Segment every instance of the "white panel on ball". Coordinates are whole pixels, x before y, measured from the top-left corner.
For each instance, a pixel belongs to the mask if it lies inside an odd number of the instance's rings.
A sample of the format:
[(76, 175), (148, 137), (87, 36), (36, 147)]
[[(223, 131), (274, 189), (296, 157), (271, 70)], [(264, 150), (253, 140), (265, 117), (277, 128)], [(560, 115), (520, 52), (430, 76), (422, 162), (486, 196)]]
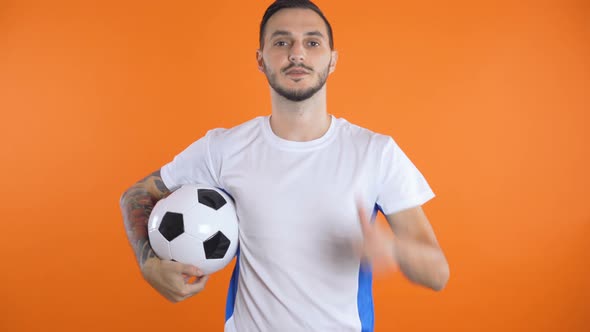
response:
[(238, 223), (238, 219), (235, 208), (232, 202), (230, 200), (227, 205), (223, 207), (218, 211), (220, 214), (217, 219), (219, 224), (218, 223), (218, 228), (232, 241), (232, 245), (235, 241), (237, 244), (238, 238), (239, 228), (237, 227)]
[(202, 240), (205, 240), (219, 230), (218, 224), (218, 220), (220, 217), (219, 211), (204, 205), (198, 204), (190, 210), (184, 213), (185, 226), (185, 232)]
[(156, 254), (160, 259), (168, 260), (172, 259), (169, 243), (159, 231), (157, 228), (148, 232), (149, 241), (152, 248)]
[(191, 185), (185, 185), (171, 193), (168, 197), (165, 198), (167, 202), (167, 210), (171, 212), (183, 213), (189, 210), (197, 204), (198, 204), (198, 199), (197, 190), (195, 186)]
[(170, 244), (170, 251), (173, 259), (181, 263), (193, 265), (197, 267), (206, 274), (213, 273), (205, 265), (204, 267), (205, 258), (202, 246), (202, 242), (201, 240), (186, 233), (183, 233), (173, 240)]

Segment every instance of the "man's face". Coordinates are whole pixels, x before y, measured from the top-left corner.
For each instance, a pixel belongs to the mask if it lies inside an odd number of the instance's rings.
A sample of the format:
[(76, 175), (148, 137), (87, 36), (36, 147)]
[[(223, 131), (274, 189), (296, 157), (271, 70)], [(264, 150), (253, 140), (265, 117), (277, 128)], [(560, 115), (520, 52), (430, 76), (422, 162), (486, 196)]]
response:
[(311, 97), (324, 86), (328, 76), (335, 68), (337, 54), (330, 49), (326, 24), (318, 14), (308, 9), (283, 9), (274, 14), (267, 22), (264, 33), (264, 42), (263, 49), (257, 52), (257, 57), (259, 69), (264, 72), (271, 87), (280, 95), (291, 101), (301, 101)]

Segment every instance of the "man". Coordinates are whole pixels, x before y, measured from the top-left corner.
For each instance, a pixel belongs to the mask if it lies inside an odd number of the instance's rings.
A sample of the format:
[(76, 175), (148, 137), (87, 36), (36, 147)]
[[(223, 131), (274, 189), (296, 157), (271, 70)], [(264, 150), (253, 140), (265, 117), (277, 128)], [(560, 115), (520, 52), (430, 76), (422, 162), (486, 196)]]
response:
[[(373, 308), (369, 262), (381, 259), (393, 261), (410, 281), (437, 290), (443, 289), (449, 277), (448, 265), (421, 205), (435, 196), (424, 179), (391, 137), (372, 132), (329, 114), (326, 105), (326, 79), (335, 70), (338, 55), (333, 46), (332, 29), (319, 8), (308, 0), (278, 0), (267, 9), (260, 26), (260, 48), (256, 53), (259, 70), (265, 74), (270, 85), (272, 116), (261, 116), (230, 129), (213, 129), (159, 170), (134, 185), (122, 196), (121, 205), (129, 238), (137, 256), (143, 276), (155, 289), (172, 302), (181, 301), (202, 291), (208, 278), (196, 267), (158, 259), (148, 243), (146, 223), (155, 202), (185, 183), (202, 183), (222, 188), (235, 199), (239, 222), (240, 249), (230, 286), (226, 311), (225, 331), (373, 331)], [(368, 221), (378, 209), (384, 213), (395, 235), (394, 239), (385, 236)], [(197, 277), (193, 283), (186, 280)]]

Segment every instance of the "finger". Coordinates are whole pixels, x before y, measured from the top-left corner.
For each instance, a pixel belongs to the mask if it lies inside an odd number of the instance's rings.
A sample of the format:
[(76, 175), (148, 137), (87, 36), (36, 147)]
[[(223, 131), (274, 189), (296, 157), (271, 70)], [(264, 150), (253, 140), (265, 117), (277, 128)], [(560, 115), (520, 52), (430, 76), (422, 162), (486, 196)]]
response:
[(193, 276), (199, 277), (204, 275), (204, 273), (199, 269), (195, 266), (187, 264), (183, 264), (181, 267), (181, 273), (182, 273), (190, 277)]
[(184, 286), (184, 297), (185, 299), (194, 295), (200, 292), (204, 289), (206, 283), (209, 277), (208, 275), (202, 275), (204, 276), (196, 277), (195, 283), (189, 283)]
[(366, 212), (360, 201), (357, 201), (357, 209), (360, 222), (363, 235), (368, 235), (371, 230), (371, 225), (366, 214)]
[(189, 275), (184, 273), (182, 273), (182, 276), (185, 284), (190, 283), (194, 283), (198, 277), (193, 275)]

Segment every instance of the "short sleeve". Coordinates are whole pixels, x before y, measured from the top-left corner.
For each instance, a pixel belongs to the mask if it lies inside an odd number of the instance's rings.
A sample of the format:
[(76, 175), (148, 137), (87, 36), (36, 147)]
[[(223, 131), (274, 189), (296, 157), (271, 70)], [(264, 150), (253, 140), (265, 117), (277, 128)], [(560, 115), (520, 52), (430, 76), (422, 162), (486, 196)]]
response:
[(379, 172), (379, 190), (377, 198), (377, 202), (385, 216), (394, 213), (410, 208), (420, 206), (430, 200), (435, 196), (425, 178), (391, 137), (387, 137), (387, 142), (382, 152), (381, 161)]
[(161, 176), (166, 187), (173, 191), (186, 184), (201, 184), (220, 187), (218, 178), (220, 165), (219, 158), (220, 153), (217, 139), (222, 129), (209, 130), (206, 135), (193, 143), (180, 153), (174, 157), (175, 158), (161, 168)]

